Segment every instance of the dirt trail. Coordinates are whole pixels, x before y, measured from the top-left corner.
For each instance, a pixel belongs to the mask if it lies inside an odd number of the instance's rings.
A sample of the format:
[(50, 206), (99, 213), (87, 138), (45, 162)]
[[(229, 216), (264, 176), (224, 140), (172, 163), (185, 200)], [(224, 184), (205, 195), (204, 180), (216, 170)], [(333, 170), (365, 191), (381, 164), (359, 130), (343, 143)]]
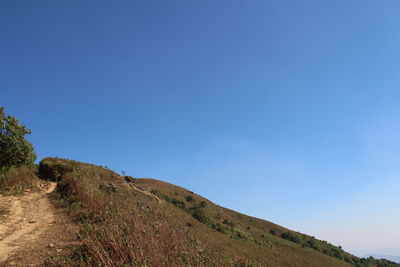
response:
[(163, 201), (160, 200), (159, 197), (158, 197), (155, 195), (151, 193), (140, 189), (133, 185), (134, 184), (129, 183), (129, 185), (132, 189), (137, 191), (141, 193), (149, 196), (156, 199), (159, 203), (164, 204)]
[(28, 189), (23, 195), (17, 196), (0, 196), (0, 207), (2, 211), (0, 221), (0, 265), (20, 249), (33, 246), (44, 232), (49, 228), (51, 224), (55, 223), (56, 210), (50, 201), (48, 195), (55, 187), (56, 183), (50, 183), (45, 186), (43, 185), (40, 192), (30, 192)]

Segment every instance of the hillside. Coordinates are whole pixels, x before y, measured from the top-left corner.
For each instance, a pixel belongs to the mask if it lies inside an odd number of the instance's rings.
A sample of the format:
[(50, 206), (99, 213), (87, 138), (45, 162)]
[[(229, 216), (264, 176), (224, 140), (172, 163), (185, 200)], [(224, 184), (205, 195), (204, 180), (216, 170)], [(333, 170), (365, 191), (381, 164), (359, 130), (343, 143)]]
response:
[[(65, 249), (68, 253), (56, 254), (47, 252), (42, 254), (47, 266), (211, 266), (400, 266), (390, 261), (358, 258), (329, 243), (301, 233), (295, 232), (270, 222), (248, 216), (222, 207), (184, 188), (153, 179), (138, 179), (127, 176), (121, 176), (106, 168), (74, 161), (54, 158), (45, 158), (40, 164), (38, 170), (32, 169), (29, 176), (24, 173), (23, 177), (31, 177), (24, 184), (32, 184), (36, 177), (58, 183), (51, 197), (52, 203), (61, 213), (68, 214), (78, 228), (72, 249)], [(2, 186), (14, 191), (23, 187), (14, 178), (14, 182), (4, 182)], [(17, 172), (14, 177), (20, 177)]]

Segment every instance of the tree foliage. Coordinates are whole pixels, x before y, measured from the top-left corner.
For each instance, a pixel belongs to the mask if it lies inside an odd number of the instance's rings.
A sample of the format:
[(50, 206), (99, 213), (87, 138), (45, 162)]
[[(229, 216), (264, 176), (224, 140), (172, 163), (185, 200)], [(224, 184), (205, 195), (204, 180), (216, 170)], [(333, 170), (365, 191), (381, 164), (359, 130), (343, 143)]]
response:
[(34, 153), (32, 144), (24, 136), (31, 134), (31, 130), (24, 126), (19, 123), (18, 119), (10, 115), (6, 115), (4, 111), (4, 107), (0, 107), (0, 170), (6, 170), (12, 167), (18, 167), (24, 165), (32, 164), (36, 158), (36, 154)]

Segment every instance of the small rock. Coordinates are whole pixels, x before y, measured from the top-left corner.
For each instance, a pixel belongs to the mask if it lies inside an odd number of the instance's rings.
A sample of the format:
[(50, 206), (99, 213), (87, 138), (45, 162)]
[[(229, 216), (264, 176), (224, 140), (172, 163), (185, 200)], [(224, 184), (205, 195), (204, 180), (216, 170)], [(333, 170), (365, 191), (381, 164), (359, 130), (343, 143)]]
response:
[(2, 215), (6, 218), (7, 218), (7, 215)]
[(36, 223), (36, 220), (29, 220), (28, 223)]
[(54, 248), (54, 244), (51, 243), (47, 246), (50, 248)]
[(23, 191), (27, 193), (30, 192), (32, 191), (29, 189), (26, 189)]
[(12, 261), (7, 264), (10, 266), (16, 266), (16, 263)]
[(137, 204), (139, 208), (143, 211), (151, 210), (150, 209), (150, 207), (144, 203), (139, 203)]
[(57, 254), (58, 253), (62, 252), (62, 249), (56, 249)]

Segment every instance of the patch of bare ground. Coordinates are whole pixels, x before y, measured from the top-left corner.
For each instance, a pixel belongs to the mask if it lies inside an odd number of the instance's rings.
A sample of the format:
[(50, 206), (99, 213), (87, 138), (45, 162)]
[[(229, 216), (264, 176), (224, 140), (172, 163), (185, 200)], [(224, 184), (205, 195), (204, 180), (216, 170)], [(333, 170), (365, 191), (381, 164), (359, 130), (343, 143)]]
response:
[(71, 254), (73, 247), (77, 244), (76, 239), (77, 226), (69, 219), (63, 209), (56, 209), (51, 202), (50, 197), (50, 192), (54, 190), (56, 183), (42, 182), (41, 181), (38, 192), (27, 190), (22, 195), (14, 196), (0, 196), (0, 266), (40, 266), (51, 265), (52, 259), (57, 260)]

